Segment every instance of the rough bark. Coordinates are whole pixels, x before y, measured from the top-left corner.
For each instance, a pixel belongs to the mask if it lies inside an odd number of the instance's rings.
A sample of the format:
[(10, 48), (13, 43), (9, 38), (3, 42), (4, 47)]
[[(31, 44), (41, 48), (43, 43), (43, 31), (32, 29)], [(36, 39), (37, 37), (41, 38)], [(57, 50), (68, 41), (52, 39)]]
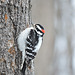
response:
[[(31, 26), (31, 22), (32, 24), (31, 19), (31, 0), (0, 0), (0, 75), (21, 75), (20, 69), (21, 59), (21, 53), (18, 48), (17, 45), (17, 38), (20, 32), (24, 30), (26, 27)], [(28, 68), (26, 72), (27, 74), (28, 75), (32, 75), (33, 71), (32, 71), (29, 69)]]

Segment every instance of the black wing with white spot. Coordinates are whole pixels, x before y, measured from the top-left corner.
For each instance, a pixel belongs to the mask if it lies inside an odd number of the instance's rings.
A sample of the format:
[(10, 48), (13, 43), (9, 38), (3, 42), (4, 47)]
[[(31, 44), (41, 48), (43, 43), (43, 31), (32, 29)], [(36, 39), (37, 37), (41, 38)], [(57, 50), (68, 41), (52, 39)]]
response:
[(37, 34), (35, 30), (31, 29), (31, 30), (26, 40), (26, 50), (25, 48), (27, 58), (30, 60), (34, 59), (36, 55), (36, 52), (34, 52), (35, 48), (35, 47), (38, 43), (38, 38)]

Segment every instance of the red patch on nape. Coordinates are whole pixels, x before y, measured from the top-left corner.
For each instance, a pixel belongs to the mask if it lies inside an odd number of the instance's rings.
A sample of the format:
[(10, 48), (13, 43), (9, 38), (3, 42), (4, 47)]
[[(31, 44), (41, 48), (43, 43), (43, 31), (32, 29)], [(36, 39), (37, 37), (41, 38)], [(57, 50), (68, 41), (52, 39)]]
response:
[(41, 31), (44, 33), (45, 33), (45, 30), (42, 29)]

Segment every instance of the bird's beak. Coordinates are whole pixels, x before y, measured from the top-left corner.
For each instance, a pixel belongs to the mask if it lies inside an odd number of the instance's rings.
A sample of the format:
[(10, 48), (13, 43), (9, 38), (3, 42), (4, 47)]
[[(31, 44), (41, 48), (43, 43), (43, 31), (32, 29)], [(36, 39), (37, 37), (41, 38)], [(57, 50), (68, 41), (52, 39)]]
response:
[(33, 24), (32, 25), (35, 29), (35, 24)]

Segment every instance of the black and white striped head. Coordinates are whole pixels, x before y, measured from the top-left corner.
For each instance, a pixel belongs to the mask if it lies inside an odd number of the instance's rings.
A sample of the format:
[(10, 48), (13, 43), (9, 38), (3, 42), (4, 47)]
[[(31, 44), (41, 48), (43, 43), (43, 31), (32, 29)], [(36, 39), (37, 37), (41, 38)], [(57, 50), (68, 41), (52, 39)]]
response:
[(42, 25), (38, 24), (35, 24), (35, 29), (38, 34), (42, 36), (44, 35), (45, 31)]

